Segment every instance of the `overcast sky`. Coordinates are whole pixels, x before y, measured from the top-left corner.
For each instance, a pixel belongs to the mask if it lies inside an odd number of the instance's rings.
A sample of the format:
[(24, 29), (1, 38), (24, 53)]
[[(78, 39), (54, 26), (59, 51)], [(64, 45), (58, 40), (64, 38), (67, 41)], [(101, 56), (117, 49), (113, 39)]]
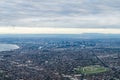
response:
[[(8, 31), (8, 33), (15, 32), (13, 33), (19, 32), (17, 33), (22, 33), (19, 29), (23, 29), (21, 27), (32, 29), (34, 30), (28, 33), (36, 33), (36, 28), (39, 29), (38, 33), (40, 33), (44, 32), (49, 33), (48, 31), (50, 30), (53, 31), (52, 33), (68, 33), (73, 30), (74, 33), (78, 33), (80, 31), (76, 32), (76, 31), (74, 32), (75, 28), (77, 30), (81, 30), (84, 28), (85, 28), (83, 32), (90, 31), (87, 29), (93, 29), (93, 31), (94, 33), (96, 29), (104, 29), (107, 31), (105, 32), (114, 33), (116, 32), (113, 32), (120, 29), (120, 0), (0, 0), (0, 33), (6, 33), (7, 29)], [(15, 29), (10, 27), (19, 27)], [(2, 31), (3, 27), (6, 31)], [(64, 31), (62, 32), (61, 29), (67, 31)], [(117, 33), (120, 33), (118, 30)], [(57, 31), (56, 29), (57, 27)]]

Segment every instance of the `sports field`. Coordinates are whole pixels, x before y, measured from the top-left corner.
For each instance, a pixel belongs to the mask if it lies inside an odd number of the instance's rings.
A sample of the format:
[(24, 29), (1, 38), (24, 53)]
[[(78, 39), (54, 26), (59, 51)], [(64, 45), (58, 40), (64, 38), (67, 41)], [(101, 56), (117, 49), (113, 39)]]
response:
[(91, 65), (93, 66), (89, 66), (80, 68), (77, 68), (74, 70), (78, 73), (85, 74), (95, 74), (105, 72), (109, 70), (108, 68), (103, 67), (99, 65)]

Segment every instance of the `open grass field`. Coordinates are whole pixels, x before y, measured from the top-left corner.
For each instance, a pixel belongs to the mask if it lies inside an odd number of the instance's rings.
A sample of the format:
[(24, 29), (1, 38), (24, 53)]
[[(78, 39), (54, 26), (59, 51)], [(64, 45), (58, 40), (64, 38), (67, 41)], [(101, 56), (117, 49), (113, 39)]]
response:
[(105, 72), (109, 70), (108, 68), (103, 67), (99, 65), (92, 65), (94, 66), (89, 66), (80, 68), (76, 68), (75, 70), (77, 73), (86, 74), (95, 74)]

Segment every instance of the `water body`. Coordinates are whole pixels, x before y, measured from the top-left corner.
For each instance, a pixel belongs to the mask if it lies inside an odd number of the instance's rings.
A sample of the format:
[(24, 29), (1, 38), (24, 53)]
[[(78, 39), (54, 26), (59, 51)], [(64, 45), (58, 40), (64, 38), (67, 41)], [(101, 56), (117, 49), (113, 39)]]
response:
[(19, 46), (18, 45), (10, 44), (1, 44), (0, 42), (0, 51), (9, 51), (14, 50), (19, 48)]

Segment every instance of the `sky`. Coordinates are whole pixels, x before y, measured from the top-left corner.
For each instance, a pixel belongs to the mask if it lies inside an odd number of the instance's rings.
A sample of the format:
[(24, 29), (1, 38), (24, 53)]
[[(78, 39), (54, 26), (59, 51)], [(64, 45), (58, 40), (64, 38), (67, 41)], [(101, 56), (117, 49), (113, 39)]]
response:
[(5, 34), (12, 33), (10, 34), (20, 33), (22, 34), (23, 33), (30, 34), (35, 33), (53, 34), (57, 34), (55, 33), (62, 34), (71, 34), (90, 33), (107, 33), (116, 34), (120, 33), (120, 0), (0, 0), (0, 34)]

